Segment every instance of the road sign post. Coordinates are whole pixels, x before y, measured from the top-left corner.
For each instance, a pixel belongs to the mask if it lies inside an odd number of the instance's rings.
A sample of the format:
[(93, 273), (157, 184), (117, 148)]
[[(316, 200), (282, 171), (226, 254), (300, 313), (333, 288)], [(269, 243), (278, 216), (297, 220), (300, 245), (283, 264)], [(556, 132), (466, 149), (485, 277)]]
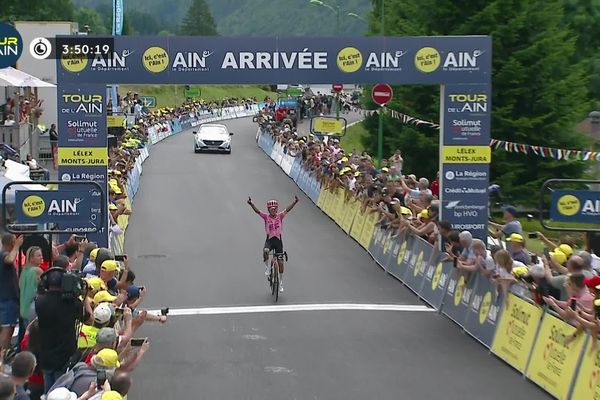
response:
[(378, 168), (381, 168), (381, 166), (383, 155), (383, 109), (386, 104), (392, 100), (393, 96), (393, 91), (390, 85), (384, 84), (377, 84), (373, 86), (372, 93), (372, 100), (380, 106), (379, 112), (378, 131), (378, 152), (377, 156), (378, 160)]

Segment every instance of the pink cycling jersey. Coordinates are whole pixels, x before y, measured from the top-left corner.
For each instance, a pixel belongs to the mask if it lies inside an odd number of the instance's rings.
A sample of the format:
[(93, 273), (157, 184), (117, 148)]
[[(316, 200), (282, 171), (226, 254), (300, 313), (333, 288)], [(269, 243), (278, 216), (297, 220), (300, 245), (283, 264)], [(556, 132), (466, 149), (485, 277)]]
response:
[(261, 218), (265, 221), (265, 230), (267, 235), (267, 239), (274, 237), (278, 237), (281, 241), (282, 237), (282, 233), (283, 221), (285, 214), (284, 212), (279, 213), (274, 217), (267, 213), (260, 211), (259, 214)]

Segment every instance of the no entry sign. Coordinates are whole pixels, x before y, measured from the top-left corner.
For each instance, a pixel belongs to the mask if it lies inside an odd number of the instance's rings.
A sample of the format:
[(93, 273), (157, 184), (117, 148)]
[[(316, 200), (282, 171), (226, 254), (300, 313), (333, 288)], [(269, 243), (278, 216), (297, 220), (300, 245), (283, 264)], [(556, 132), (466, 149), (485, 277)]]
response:
[(391, 87), (387, 84), (376, 84), (372, 90), (372, 98), (375, 103), (381, 106), (383, 106), (389, 102), (390, 102), (393, 97), (393, 91)]
[(332, 86), (332, 90), (337, 93), (341, 92), (343, 89), (343, 84), (333, 84)]

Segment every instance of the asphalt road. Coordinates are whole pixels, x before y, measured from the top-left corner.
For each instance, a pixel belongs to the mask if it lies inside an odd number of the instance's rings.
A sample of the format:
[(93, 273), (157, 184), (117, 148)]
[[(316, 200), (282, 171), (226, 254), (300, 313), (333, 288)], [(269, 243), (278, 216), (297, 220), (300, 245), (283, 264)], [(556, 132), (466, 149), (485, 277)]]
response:
[[(135, 373), (131, 399), (404, 399), (533, 399), (548, 398), (541, 390), (521, 377), (442, 316), (427, 311), (335, 311), (331, 310), (200, 315), (172, 315), (166, 325), (145, 325), (137, 336), (150, 336), (151, 349)], [(262, 222), (245, 202), (250, 194), (261, 209), (269, 198), (276, 197), (284, 207), (298, 194), (301, 201), (285, 220), (284, 243), (290, 258), (285, 275), (285, 290), (278, 305), (345, 303), (423, 305), (411, 292), (377, 266), (368, 254), (322, 213), (255, 144), (256, 129), (249, 119), (226, 122), (234, 135), (232, 155), (194, 154), (192, 133), (186, 131), (155, 146), (146, 162), (126, 239), (126, 248), (139, 283), (147, 286), (149, 292), (144, 304), (147, 308), (198, 309), (181, 312), (191, 314), (207, 307), (250, 306), (270, 306), (274, 303), (267, 289), (261, 255), (264, 234)]]

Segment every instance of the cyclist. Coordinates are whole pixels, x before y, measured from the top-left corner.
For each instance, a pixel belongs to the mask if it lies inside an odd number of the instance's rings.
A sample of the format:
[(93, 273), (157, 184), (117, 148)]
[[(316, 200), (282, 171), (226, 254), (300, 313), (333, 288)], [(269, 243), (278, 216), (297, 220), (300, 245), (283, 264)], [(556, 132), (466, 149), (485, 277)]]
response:
[(257, 208), (249, 197), (247, 202), (252, 208), (265, 222), (265, 229), (267, 236), (264, 247), (263, 254), (263, 260), (265, 264), (265, 275), (270, 276), (270, 270), (268, 262), (269, 258), (269, 251), (274, 250), (277, 255), (277, 259), (279, 268), (279, 282), (280, 292), (283, 292), (283, 288), (282, 279), (284, 270), (283, 251), (282, 235), (283, 219), (293, 208), (299, 201), (296, 195), (293, 202), (283, 211), (278, 214), (278, 201), (273, 199), (267, 202), (267, 207), (268, 213), (263, 212)]

